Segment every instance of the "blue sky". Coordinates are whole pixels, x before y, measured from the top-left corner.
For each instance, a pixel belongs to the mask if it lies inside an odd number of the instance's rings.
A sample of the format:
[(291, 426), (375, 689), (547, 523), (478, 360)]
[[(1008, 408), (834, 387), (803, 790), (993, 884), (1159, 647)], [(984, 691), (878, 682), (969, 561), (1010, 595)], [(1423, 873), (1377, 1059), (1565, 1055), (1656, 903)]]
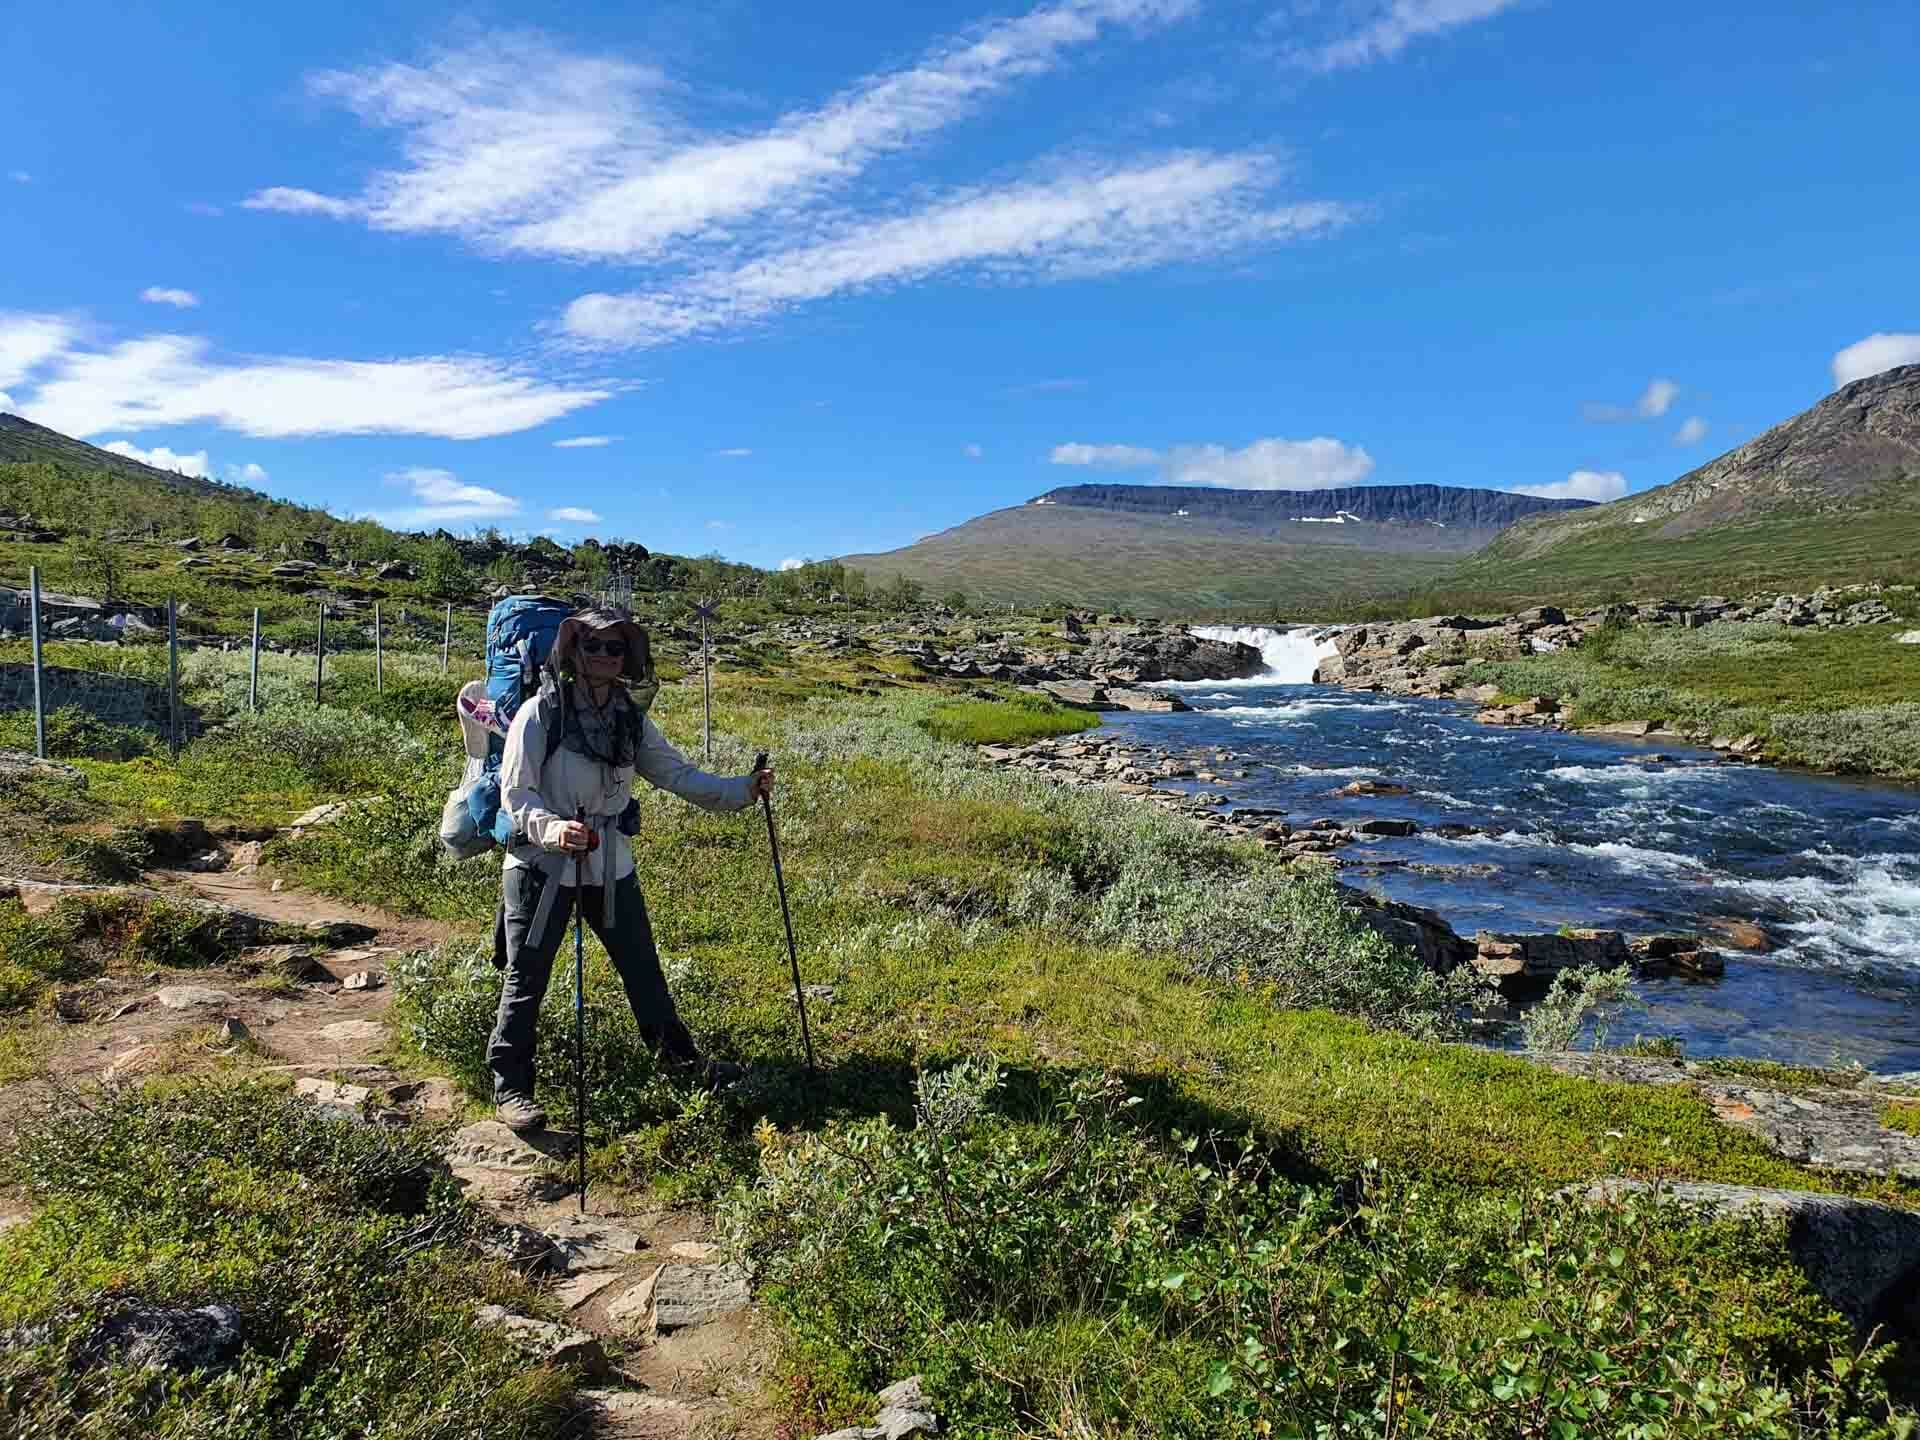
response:
[(714, 551), (758, 563), (890, 547), (1063, 483), (1118, 479), (1266, 487), (1431, 482), (1606, 496), (1663, 483), (1866, 372), (1920, 359), (1920, 20), (1910, 0), (1828, 6), (1573, 0), (1060, 0), (1025, 9), (950, 3), (551, 7), (534, 26), (506, 7), (134, 7), (76, 0), (0, 13), (0, 408), (159, 461), (398, 524), (622, 536), (680, 554)]

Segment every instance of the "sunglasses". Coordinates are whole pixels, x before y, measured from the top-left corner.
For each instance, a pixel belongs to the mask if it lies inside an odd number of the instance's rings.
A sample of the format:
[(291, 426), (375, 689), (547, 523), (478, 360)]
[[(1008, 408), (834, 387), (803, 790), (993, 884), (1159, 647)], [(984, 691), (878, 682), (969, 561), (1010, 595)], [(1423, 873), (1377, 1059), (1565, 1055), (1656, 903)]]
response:
[(579, 649), (584, 655), (595, 656), (603, 655), (614, 658), (624, 657), (628, 651), (627, 641), (619, 638), (603, 639), (595, 637), (586, 637), (579, 642)]

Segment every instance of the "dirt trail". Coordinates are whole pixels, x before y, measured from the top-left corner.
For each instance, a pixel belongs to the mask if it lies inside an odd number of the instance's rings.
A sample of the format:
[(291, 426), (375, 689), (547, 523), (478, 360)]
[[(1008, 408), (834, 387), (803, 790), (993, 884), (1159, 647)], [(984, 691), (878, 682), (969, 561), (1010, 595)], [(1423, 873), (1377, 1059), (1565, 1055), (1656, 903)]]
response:
[[(407, 1078), (382, 1058), (390, 1052), (388, 965), (397, 957), (447, 939), (450, 926), (330, 899), (271, 881), (256, 870), (257, 845), (244, 845), (186, 868), (149, 870), (138, 886), (108, 887), (16, 881), (30, 910), (45, 910), (67, 892), (125, 889), (196, 897), (288, 927), (348, 922), (372, 938), (344, 948), (274, 944), (249, 950), (235, 969), (106, 977), (62, 992), (44, 1059), (44, 1077), (67, 1086), (209, 1070), (231, 1062), (290, 1076), (315, 1103), (393, 1117), (456, 1121), (478, 1110), (449, 1080)], [(624, 1197), (591, 1192), (585, 1219), (561, 1176), (572, 1174), (573, 1135), (557, 1130), (523, 1138), (486, 1119), (458, 1131), (448, 1158), (473, 1199), (505, 1224), (527, 1227), (535, 1267), (574, 1336), (598, 1350), (575, 1433), (617, 1440), (685, 1440), (774, 1434), (760, 1394), (770, 1348), (757, 1333), (742, 1278), (715, 1253), (704, 1216), (632, 1206)], [(38, 1078), (0, 1089), (0, 1135), (24, 1092), (45, 1083)], [(0, 1230), (26, 1217), (18, 1198), (0, 1194)], [(549, 1355), (536, 1336), (529, 1350)]]

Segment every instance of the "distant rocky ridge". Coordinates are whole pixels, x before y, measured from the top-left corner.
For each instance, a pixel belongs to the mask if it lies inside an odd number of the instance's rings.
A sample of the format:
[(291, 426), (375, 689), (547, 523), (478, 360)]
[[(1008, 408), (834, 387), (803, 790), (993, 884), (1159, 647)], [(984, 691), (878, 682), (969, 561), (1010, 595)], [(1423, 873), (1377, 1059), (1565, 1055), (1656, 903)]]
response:
[(1668, 484), (1574, 515), (1540, 517), (1524, 521), (1500, 538), (1497, 555), (1529, 559), (1622, 523), (1636, 526), (1635, 539), (1672, 540), (1782, 512), (1801, 517), (1885, 508), (1911, 509), (1920, 503), (1920, 365), (1907, 365), (1846, 385), (1805, 411)]
[(1028, 503), (1096, 509), (1128, 514), (1176, 516), (1202, 522), (1220, 522), (1263, 532), (1298, 537), (1306, 525), (1377, 525), (1496, 532), (1527, 516), (1591, 508), (1591, 501), (1541, 498), (1494, 490), (1429, 484), (1378, 485), (1295, 491), (1245, 490), (1204, 487), (1112, 484), (1082, 484), (1051, 489)]

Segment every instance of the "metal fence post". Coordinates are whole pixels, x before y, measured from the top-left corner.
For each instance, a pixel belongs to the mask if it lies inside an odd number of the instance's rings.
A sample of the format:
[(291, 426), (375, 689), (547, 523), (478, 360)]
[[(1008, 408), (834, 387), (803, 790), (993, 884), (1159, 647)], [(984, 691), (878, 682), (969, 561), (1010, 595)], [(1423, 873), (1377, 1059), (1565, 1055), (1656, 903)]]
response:
[(380, 602), (375, 601), (374, 608), (375, 676), (377, 693), (384, 693), (383, 673), (382, 623)]
[(260, 610), (255, 606), (252, 615), (250, 672), (248, 707), (249, 712), (257, 711), (259, 676), (260, 642)]
[(180, 746), (180, 716), (178, 696), (177, 600), (170, 596), (167, 602), (169, 734), (170, 755), (173, 760), (178, 761)]
[(319, 605), (317, 629), (316, 650), (315, 698), (316, 706), (323, 704), (324, 684), (324, 653), (326, 606), (323, 600)]
[(446, 607), (445, 618), (445, 627), (443, 635), (442, 660), (442, 670), (443, 674), (447, 672), (449, 665), (453, 607), (449, 602)]
[(36, 755), (41, 759), (47, 759), (45, 702), (41, 628), (40, 582), (38, 566), (30, 567), (30, 597), (29, 601), (34, 695)]

